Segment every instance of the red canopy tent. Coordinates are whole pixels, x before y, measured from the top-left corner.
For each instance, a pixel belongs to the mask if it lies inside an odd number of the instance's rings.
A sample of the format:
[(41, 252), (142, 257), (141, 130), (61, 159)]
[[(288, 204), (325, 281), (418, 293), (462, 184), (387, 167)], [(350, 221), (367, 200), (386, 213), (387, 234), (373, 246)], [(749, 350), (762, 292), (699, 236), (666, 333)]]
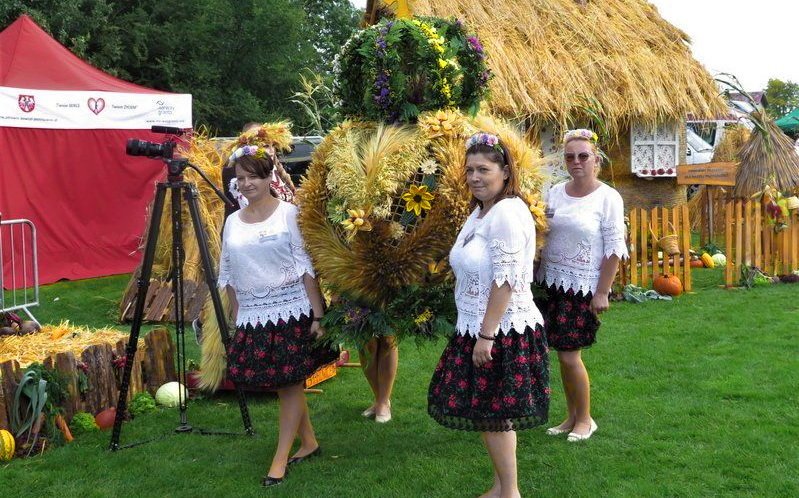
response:
[[(146, 209), (154, 194), (154, 182), (163, 176), (165, 169), (161, 161), (125, 155), (125, 143), (129, 137), (162, 143), (165, 137), (148, 131), (151, 125), (164, 125), (182, 128), (191, 128), (191, 95), (165, 93), (123, 81), (104, 73), (78, 58), (46, 33), (27, 16), (23, 15), (0, 33), (0, 213), (4, 220), (23, 218), (31, 220), (37, 228), (40, 283), (124, 273), (133, 271), (141, 256), (137, 250), (146, 220)], [(8, 255), (8, 240), (3, 240), (3, 248)]]

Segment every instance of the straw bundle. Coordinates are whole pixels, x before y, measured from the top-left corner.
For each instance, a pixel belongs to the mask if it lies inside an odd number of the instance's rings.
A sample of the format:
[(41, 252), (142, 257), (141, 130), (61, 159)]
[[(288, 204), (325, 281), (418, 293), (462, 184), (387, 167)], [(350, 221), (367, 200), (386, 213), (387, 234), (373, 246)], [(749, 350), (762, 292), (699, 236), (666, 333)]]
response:
[(760, 125), (742, 149), (740, 155), (740, 164), (736, 177), (736, 183), (733, 193), (734, 197), (749, 197), (763, 189), (764, 184), (768, 183), (772, 188), (782, 192), (790, 192), (799, 186), (799, 157), (794, 148), (793, 141), (767, 117), (760, 111), (755, 111)]
[(554, 123), (564, 127), (575, 121), (589, 122), (583, 103), (591, 100), (613, 136), (634, 120), (650, 124), (673, 120), (682, 121), (687, 114), (708, 118), (728, 111), (707, 71), (690, 55), (688, 35), (662, 19), (655, 7), (643, 0), (605, 0), (581, 6), (573, 0), (486, 0), (479, 2), (468, 0), (416, 0), (410, 3), (414, 14), (460, 18), (475, 31), (485, 47), (494, 77), (490, 84), (490, 110), (499, 115), (530, 118), (532, 122)]
[[(77, 357), (88, 347), (99, 344), (107, 344), (114, 345), (121, 339), (127, 338), (128, 334), (109, 328), (91, 330), (87, 327), (70, 325), (67, 320), (57, 325), (44, 325), (40, 331), (33, 334), (21, 336), (7, 336), (0, 338), (0, 363), (16, 359), (23, 368), (35, 362), (41, 362), (54, 353), (71, 352)], [(144, 340), (140, 340), (138, 350), (145, 350)]]

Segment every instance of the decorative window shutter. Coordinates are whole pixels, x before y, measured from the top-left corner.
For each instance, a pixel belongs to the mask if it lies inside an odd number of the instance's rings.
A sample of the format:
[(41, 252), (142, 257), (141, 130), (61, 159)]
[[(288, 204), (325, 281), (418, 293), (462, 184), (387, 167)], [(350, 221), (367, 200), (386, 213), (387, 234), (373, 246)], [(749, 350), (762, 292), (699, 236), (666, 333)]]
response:
[(675, 122), (661, 123), (654, 128), (639, 123), (633, 124), (631, 131), (631, 170), (633, 174), (645, 178), (676, 177), (676, 168), (679, 158), (679, 145), (680, 141), (679, 124)]

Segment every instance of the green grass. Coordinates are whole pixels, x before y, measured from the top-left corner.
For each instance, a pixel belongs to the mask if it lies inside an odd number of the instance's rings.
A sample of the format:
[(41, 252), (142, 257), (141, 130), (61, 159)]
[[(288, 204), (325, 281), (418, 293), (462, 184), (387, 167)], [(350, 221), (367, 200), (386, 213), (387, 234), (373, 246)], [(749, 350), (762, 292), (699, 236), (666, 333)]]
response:
[[(799, 496), (799, 425), (796, 360), (799, 349), (799, 286), (783, 285), (747, 290), (720, 290), (721, 271), (695, 270), (695, 292), (670, 302), (617, 303), (604, 315), (598, 343), (583, 353), (593, 382), (593, 413), (600, 430), (586, 444), (574, 445), (543, 435), (543, 428), (520, 432), (518, 454), (522, 495), (551, 497), (706, 496)], [(14, 461), (0, 468), (0, 495), (26, 497), (164, 496), (387, 497), (447, 497), (476, 496), (491, 484), (490, 464), (476, 434), (442, 429), (426, 415), (426, 389), (444, 342), (418, 349), (410, 342), (401, 346), (400, 368), (393, 404), (394, 421), (382, 426), (361, 418), (360, 413), (369, 403), (368, 386), (357, 369), (340, 369), (337, 377), (321, 385), (324, 395), (309, 395), (312, 417), (325, 454), (292, 470), (284, 484), (267, 492), (259, 488), (259, 478), (267, 467), (276, 440), (277, 402), (272, 395), (258, 395), (248, 398), (257, 437), (177, 435), (113, 454), (107, 450), (110, 433), (89, 436), (39, 457)], [(128, 277), (115, 277), (45, 286), (37, 316), (47, 322), (69, 317), (72, 322), (97, 326), (108, 324)], [(228, 394), (191, 402), (188, 419), (194, 426), (241, 431), (241, 420), (235, 398)], [(177, 411), (161, 409), (124, 425), (122, 443), (168, 434), (177, 424)], [(556, 360), (552, 365), (553, 393), (550, 421), (559, 422), (565, 411)]]

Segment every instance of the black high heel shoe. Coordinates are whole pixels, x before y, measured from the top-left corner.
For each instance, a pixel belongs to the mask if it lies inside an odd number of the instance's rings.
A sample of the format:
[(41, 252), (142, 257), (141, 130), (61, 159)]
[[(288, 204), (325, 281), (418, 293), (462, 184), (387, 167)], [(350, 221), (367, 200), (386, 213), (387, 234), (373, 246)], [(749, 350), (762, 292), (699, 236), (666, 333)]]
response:
[(286, 467), (283, 477), (278, 478), (267, 475), (269, 474), (263, 476), (261, 483), (263, 487), (270, 487), (278, 485), (283, 483), (288, 473), (288, 467)]
[(298, 464), (304, 461), (317, 456), (321, 456), (321, 447), (317, 445), (317, 448), (308, 454), (304, 456), (300, 457), (293, 457), (288, 459), (287, 465)]

